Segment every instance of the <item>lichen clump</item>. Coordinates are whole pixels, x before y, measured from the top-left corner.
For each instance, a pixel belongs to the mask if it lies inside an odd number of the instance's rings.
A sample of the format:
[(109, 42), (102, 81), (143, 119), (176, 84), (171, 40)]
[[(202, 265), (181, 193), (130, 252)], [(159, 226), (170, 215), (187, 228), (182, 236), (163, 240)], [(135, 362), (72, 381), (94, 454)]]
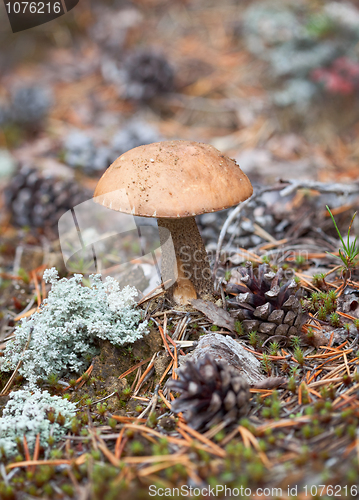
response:
[(3, 411), (3, 416), (0, 420), (0, 454), (10, 457), (18, 453), (17, 442), (23, 443), (24, 435), (26, 438), (26, 442), (31, 453), (34, 449), (37, 434), (40, 434), (40, 445), (46, 449), (49, 445), (49, 439), (51, 435), (54, 442), (58, 442), (67, 431), (71, 425), (71, 421), (75, 416), (76, 405), (63, 398), (56, 396), (51, 396), (49, 392), (37, 390), (33, 393), (27, 390), (21, 390), (10, 393), (10, 398)]
[(28, 381), (30, 386), (34, 386), (39, 379), (46, 379), (51, 373), (60, 376), (66, 373), (78, 373), (88, 366), (90, 359), (98, 353), (97, 340), (103, 339), (117, 345), (133, 342), (148, 333), (146, 321), (141, 322), (141, 311), (135, 308), (136, 289), (127, 286), (120, 290), (119, 283), (113, 278), (109, 277), (103, 282), (100, 275), (90, 275), (92, 283), (90, 287), (82, 285), (83, 275), (77, 274), (71, 279), (59, 279), (57, 271), (53, 268), (44, 272), (44, 280), (52, 284), (48, 299), (44, 300), (40, 311), (34, 314), (28, 319), (23, 319), (21, 325), (16, 328), (14, 341), (9, 342), (4, 352), (4, 358), (1, 370), (6, 371), (14, 370), (20, 359), (22, 363), (19, 371)]

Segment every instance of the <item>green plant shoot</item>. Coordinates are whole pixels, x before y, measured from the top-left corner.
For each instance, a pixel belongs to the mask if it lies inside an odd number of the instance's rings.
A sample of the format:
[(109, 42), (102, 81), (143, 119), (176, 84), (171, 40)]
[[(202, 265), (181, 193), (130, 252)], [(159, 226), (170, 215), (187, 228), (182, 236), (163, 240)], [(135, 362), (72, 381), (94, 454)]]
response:
[(350, 269), (354, 267), (355, 263), (353, 262), (359, 253), (359, 248), (357, 245), (357, 236), (351, 244), (350, 241), (350, 234), (353, 223), (357, 212), (354, 213), (348, 228), (347, 238), (347, 242), (345, 242), (337, 226), (336, 222), (332, 213), (328, 206), (326, 206), (342, 244), (342, 249), (339, 249), (339, 256), (329, 253), (342, 261), (344, 266), (346, 270), (350, 271)]

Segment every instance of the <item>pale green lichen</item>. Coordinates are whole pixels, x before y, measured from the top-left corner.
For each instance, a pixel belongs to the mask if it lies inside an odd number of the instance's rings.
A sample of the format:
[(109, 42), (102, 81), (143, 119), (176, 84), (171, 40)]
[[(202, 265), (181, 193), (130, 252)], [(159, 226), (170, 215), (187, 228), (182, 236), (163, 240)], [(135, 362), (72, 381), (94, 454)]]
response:
[(20, 442), (20, 447), (23, 447), (24, 435), (30, 452), (33, 452), (36, 440), (36, 436), (40, 434), (40, 445), (46, 449), (49, 445), (48, 441), (51, 436), (55, 442), (59, 441), (65, 434), (70, 427), (72, 418), (74, 418), (76, 409), (76, 405), (63, 398), (56, 396), (52, 396), (46, 391), (37, 390), (33, 393), (27, 390), (11, 391), (10, 398), (3, 411), (3, 416), (0, 420), (0, 454), (10, 457), (18, 453), (17, 442)]
[(1, 370), (6, 371), (14, 370), (19, 360), (23, 360), (19, 371), (28, 381), (31, 387), (34, 387), (38, 379), (46, 379), (51, 373), (60, 376), (66, 373), (79, 373), (87, 367), (91, 358), (97, 354), (98, 348), (96, 344), (99, 339), (107, 340), (116, 345), (133, 342), (148, 333), (146, 321), (141, 322), (141, 311), (135, 308), (136, 289), (126, 286), (121, 291), (117, 281), (109, 277), (103, 282), (100, 275), (91, 276), (92, 284), (88, 287), (82, 285), (83, 275), (77, 274), (71, 279), (64, 278), (59, 280), (57, 272), (54, 268), (44, 272), (44, 279), (52, 284), (52, 288), (40, 311), (34, 314), (28, 319), (23, 319), (21, 325), (16, 328), (14, 340), (9, 342), (5, 350)]

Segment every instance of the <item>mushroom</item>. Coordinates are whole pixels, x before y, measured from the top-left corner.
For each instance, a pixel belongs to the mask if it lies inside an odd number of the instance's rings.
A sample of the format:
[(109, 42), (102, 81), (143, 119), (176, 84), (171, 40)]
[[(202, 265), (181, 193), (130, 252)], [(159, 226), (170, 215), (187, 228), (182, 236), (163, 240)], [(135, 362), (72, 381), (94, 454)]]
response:
[[(238, 204), (251, 196), (253, 190), (250, 182), (235, 161), (208, 144), (179, 140), (154, 143), (135, 148), (121, 155), (105, 172), (98, 183), (94, 195), (95, 201), (111, 209), (138, 216), (157, 218), (162, 254), (161, 274), (164, 283), (176, 273), (179, 280), (167, 290), (169, 299), (179, 304), (185, 304), (198, 296), (203, 297), (213, 295), (213, 280), (208, 257), (194, 217), (200, 214), (222, 210)], [(175, 253), (168, 251), (169, 234), (171, 235)]]

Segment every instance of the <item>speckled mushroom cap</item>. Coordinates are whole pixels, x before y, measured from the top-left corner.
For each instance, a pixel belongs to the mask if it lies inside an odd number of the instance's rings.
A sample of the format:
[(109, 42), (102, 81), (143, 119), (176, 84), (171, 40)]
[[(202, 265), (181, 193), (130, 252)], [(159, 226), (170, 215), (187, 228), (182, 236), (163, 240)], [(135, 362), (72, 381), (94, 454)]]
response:
[(207, 144), (188, 141), (175, 140), (155, 143), (134, 148), (120, 156), (105, 172), (98, 183), (94, 195), (96, 202), (114, 210), (139, 216), (149, 217), (170, 218), (187, 217), (221, 210), (236, 205), (251, 196), (253, 191), (250, 181), (235, 162), (212, 146)]

